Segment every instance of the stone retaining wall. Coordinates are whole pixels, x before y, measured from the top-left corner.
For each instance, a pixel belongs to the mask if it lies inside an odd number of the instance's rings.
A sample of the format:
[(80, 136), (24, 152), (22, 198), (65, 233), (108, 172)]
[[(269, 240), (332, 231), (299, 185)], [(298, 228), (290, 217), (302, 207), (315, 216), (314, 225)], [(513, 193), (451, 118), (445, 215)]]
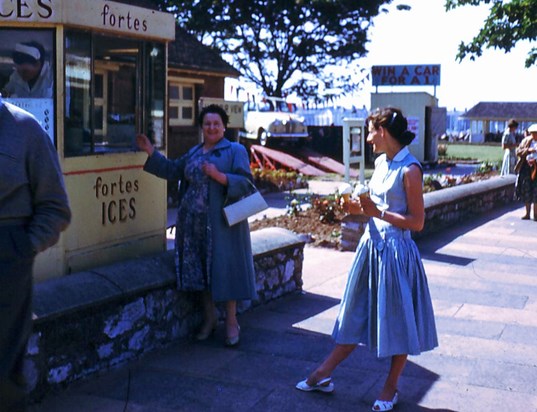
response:
[[(514, 198), (514, 191), (515, 175), (504, 177), (496, 177), (485, 180), (448, 188), (424, 194), (425, 214), (425, 225), (423, 230), (412, 235), (415, 239), (438, 231), (479, 214), (489, 211), (497, 207), (513, 202)], [(346, 216), (342, 223), (342, 237), (341, 246), (343, 250), (355, 250), (358, 242), (364, 230), (368, 219), (361, 216)]]
[(425, 225), (423, 231), (413, 234), (415, 238), (422, 237), (428, 234), (442, 230), (443, 228), (451, 226), (461, 221), (469, 219), (475, 216), (513, 202), (514, 200), (515, 182), (516, 178), (513, 174), (505, 177), (496, 177), (481, 181), (466, 184), (437, 191), (426, 193), (424, 197), (425, 205)]
[[(34, 400), (40, 398), (47, 391), (135, 358), (158, 347), (162, 347), (177, 339), (191, 335), (199, 326), (202, 321), (201, 303), (198, 294), (179, 292), (175, 289), (175, 277), (173, 253), (168, 252), (161, 255), (133, 260), (45, 281), (36, 284), (34, 292), (34, 331), (29, 342), (25, 366), (25, 371)], [(302, 290), (302, 266), (304, 242), (287, 229), (271, 228), (252, 232), (252, 243), (258, 300), (240, 303), (239, 311), (268, 302), (293, 291)]]

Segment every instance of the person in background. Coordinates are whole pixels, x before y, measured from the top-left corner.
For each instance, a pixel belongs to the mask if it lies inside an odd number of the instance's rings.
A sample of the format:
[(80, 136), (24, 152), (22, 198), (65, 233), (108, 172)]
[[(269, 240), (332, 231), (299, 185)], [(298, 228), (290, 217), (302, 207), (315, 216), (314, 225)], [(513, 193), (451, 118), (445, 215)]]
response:
[(228, 114), (217, 105), (209, 105), (201, 111), (198, 120), (203, 136), (203, 141), (177, 160), (169, 160), (157, 151), (145, 135), (137, 135), (137, 146), (149, 155), (143, 170), (165, 179), (175, 181), (180, 180), (179, 201), (176, 229), (176, 258), (177, 286), (180, 291), (201, 291), (204, 311), (204, 322), (195, 339), (204, 341), (214, 332), (217, 322), (215, 302), (226, 302), (226, 346), (235, 346), (239, 343), (240, 329), (236, 315), (236, 300), (256, 299), (253, 260), (249, 227), (247, 220), (230, 227), (226, 223), (222, 210), (226, 200), (237, 200), (250, 192), (253, 184), (248, 155), (244, 146), (223, 138), (228, 121)]
[(34, 117), (13, 105), (3, 101), (0, 96), (0, 411), (18, 412), (26, 410), (27, 398), (23, 368), (23, 361), (32, 325), (32, 292), (33, 286), (32, 271), (35, 255), (58, 242), (60, 233), (69, 225), (71, 214), (56, 151), (50, 139)]
[(517, 142), (515, 133), (518, 126), (518, 122), (511, 118), (508, 122), (507, 127), (502, 136), (502, 140), (501, 142), (504, 153), (502, 165), (500, 173), (501, 176), (505, 176), (509, 174), (515, 174), (514, 170), (517, 158), (516, 153)]
[(529, 135), (525, 137), (516, 149), (516, 154), (518, 158), (515, 168), (517, 176), (515, 191), (516, 198), (525, 203), (525, 215), (521, 218), (524, 220), (530, 220), (531, 205), (533, 204), (533, 220), (537, 222), (537, 123), (533, 123), (528, 129)]
[(371, 179), (369, 196), (361, 196), (344, 204), (350, 214), (363, 214), (370, 218), (365, 231), (359, 242), (351, 269), (332, 336), (336, 344), (331, 353), (307, 378), (296, 385), (298, 390), (330, 392), (334, 389), (331, 375), (337, 366), (350, 355), (357, 345), (362, 345), (374, 350), (379, 358), (391, 357), (391, 366), (383, 387), (372, 408), (373, 411), (390, 411), (399, 400), (398, 383), (408, 356), (431, 350), (438, 345), (433, 309), (426, 276), (419, 252), (411, 236), (411, 231), (420, 231), (424, 225), (423, 175), (420, 163), (409, 151), (407, 147), (416, 135), (407, 130), (408, 124), (400, 110), (388, 107), (374, 112), (367, 119), (369, 130), (367, 142), (372, 145), (374, 153), (383, 153), (375, 160), (375, 169)]
[(5, 97), (16, 98), (53, 98), (53, 72), (49, 64), (45, 58), (45, 49), (41, 44), (35, 41), (17, 43), (12, 56), (15, 68), (2, 92)]

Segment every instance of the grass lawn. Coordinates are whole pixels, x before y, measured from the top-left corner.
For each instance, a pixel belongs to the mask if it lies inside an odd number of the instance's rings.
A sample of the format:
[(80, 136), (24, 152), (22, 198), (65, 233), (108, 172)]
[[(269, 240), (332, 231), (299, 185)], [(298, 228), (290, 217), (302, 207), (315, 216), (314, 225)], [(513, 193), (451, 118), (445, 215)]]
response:
[(481, 162), (501, 162), (503, 157), (503, 152), (500, 146), (469, 144), (457, 144), (449, 143), (447, 146), (447, 152), (445, 157), (441, 157), (441, 159), (449, 160), (453, 160), (457, 159), (462, 160), (477, 160)]

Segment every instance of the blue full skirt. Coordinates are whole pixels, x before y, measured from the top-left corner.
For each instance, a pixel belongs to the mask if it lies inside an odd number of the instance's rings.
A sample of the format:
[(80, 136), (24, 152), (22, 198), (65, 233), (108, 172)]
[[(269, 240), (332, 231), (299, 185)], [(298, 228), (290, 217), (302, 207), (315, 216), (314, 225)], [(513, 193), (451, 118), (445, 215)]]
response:
[(367, 346), (371, 350), (376, 350), (377, 357), (386, 357), (401, 354), (417, 355), (424, 351), (432, 350), (438, 343), (433, 309), (426, 276), (418, 249), (409, 231), (396, 228), (392, 226), (382, 228), (380, 232), (373, 226), (369, 226), (359, 242), (351, 269), (333, 333), (333, 337), (338, 344), (355, 344)]

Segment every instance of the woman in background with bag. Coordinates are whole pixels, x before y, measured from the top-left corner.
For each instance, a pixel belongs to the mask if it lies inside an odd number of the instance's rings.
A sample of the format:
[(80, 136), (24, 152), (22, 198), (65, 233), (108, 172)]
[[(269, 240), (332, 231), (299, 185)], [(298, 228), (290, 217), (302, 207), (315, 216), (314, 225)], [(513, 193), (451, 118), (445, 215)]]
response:
[(206, 340), (216, 330), (217, 320), (215, 302), (225, 302), (226, 318), (226, 346), (236, 346), (239, 342), (240, 329), (236, 316), (236, 300), (256, 299), (254, 271), (249, 228), (247, 219), (231, 227), (226, 223), (223, 213), (224, 202), (238, 199), (251, 192), (253, 178), (250, 171), (249, 160), (246, 149), (239, 143), (231, 142), (223, 137), (228, 121), (228, 114), (220, 106), (210, 105), (202, 110), (198, 119), (203, 135), (203, 143), (195, 146), (177, 160), (169, 160), (157, 151), (145, 135), (137, 135), (137, 146), (149, 155), (143, 170), (160, 177), (172, 181), (180, 180), (179, 201), (176, 229), (176, 265), (178, 289), (184, 291), (201, 291), (205, 319), (195, 339)]
[(517, 148), (516, 152), (518, 159), (515, 169), (517, 176), (515, 191), (516, 198), (525, 203), (525, 215), (521, 218), (524, 220), (530, 220), (531, 206), (533, 203), (533, 219), (537, 222), (537, 122), (529, 126), (527, 131), (529, 135), (525, 137)]

